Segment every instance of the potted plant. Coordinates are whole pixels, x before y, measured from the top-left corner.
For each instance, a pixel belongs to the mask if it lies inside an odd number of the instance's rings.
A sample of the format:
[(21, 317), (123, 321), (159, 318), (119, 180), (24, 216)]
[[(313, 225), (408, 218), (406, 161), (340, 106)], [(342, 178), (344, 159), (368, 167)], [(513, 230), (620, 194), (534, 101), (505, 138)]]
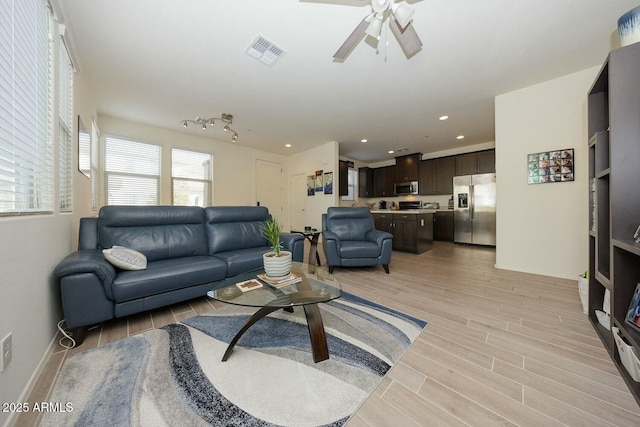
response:
[(272, 247), (273, 251), (264, 253), (263, 258), (265, 273), (269, 278), (278, 278), (287, 277), (290, 273), (291, 269), (292, 255), (289, 251), (282, 250), (282, 244), (280, 238), (282, 230), (282, 225), (278, 222), (276, 218), (272, 217), (262, 224), (261, 228), (263, 235)]

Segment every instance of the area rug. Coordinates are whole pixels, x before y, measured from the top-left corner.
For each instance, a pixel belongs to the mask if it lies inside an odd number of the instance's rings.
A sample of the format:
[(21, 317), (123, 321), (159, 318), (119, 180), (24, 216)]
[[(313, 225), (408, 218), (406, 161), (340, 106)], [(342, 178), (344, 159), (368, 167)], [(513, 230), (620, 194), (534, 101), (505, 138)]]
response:
[(220, 362), (228, 343), (256, 309), (231, 306), (222, 307), (209, 315), (198, 316), (72, 356), (65, 362), (48, 401), (72, 405), (72, 411), (45, 413), (41, 426), (263, 426), (270, 425), (293, 426), (341, 426), (346, 422), (425, 327), (426, 322), (344, 292), (343, 298), (320, 305), (331, 359), (318, 363), (313, 363), (307, 326), (302, 307), (296, 307), (293, 314), (279, 310), (254, 324), (240, 339), (228, 361)]

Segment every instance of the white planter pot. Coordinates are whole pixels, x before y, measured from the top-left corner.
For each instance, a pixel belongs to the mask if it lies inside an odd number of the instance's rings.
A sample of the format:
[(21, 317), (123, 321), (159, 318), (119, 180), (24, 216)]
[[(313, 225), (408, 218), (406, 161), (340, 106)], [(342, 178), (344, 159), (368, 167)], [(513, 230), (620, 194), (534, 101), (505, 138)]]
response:
[(588, 293), (589, 279), (585, 278), (581, 276), (578, 276), (578, 287), (580, 298), (582, 305), (584, 314), (588, 314)]
[(276, 257), (274, 252), (270, 252), (263, 254), (263, 262), (266, 275), (270, 278), (276, 278), (285, 277), (290, 274), (292, 261), (292, 254), (288, 251), (280, 251), (280, 256)]

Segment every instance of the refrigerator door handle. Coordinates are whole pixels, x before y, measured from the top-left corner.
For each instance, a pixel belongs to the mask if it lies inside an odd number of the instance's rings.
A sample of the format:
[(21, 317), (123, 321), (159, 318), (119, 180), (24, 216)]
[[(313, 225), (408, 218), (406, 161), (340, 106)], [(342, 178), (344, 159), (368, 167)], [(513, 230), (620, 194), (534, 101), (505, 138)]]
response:
[(475, 205), (474, 194), (474, 185), (470, 185), (469, 187), (469, 191), (470, 203), (469, 202), (470, 210), (470, 219), (473, 220), (474, 218)]

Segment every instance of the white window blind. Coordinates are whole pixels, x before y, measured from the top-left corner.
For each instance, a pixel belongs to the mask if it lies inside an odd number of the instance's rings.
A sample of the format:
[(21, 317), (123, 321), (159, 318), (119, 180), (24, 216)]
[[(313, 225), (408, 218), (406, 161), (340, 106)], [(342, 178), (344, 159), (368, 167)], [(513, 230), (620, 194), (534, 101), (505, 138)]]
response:
[(90, 149), (91, 157), (91, 206), (92, 210), (97, 210), (98, 204), (98, 167), (99, 161), (98, 154), (98, 150), (99, 130), (94, 120), (92, 120), (91, 131), (91, 151)]
[(160, 161), (160, 146), (110, 137), (105, 137), (105, 192), (107, 205), (157, 205), (159, 201)]
[(58, 105), (59, 127), (58, 143), (59, 151), (58, 161), (59, 177), (59, 207), (61, 212), (68, 212), (72, 211), (73, 203), (73, 141), (73, 87), (74, 71), (72, 62), (63, 40), (61, 37), (60, 48), (58, 86)]
[(192, 206), (210, 206), (212, 201), (212, 176), (213, 156), (209, 154), (190, 151), (172, 148), (172, 181), (173, 205)]
[(53, 209), (53, 180), (52, 113), (53, 109), (52, 60), (53, 56), (51, 33), (52, 19), (50, 10), (43, 0), (2, 0), (0, 4), (0, 215), (14, 215), (38, 213), (51, 213)]

